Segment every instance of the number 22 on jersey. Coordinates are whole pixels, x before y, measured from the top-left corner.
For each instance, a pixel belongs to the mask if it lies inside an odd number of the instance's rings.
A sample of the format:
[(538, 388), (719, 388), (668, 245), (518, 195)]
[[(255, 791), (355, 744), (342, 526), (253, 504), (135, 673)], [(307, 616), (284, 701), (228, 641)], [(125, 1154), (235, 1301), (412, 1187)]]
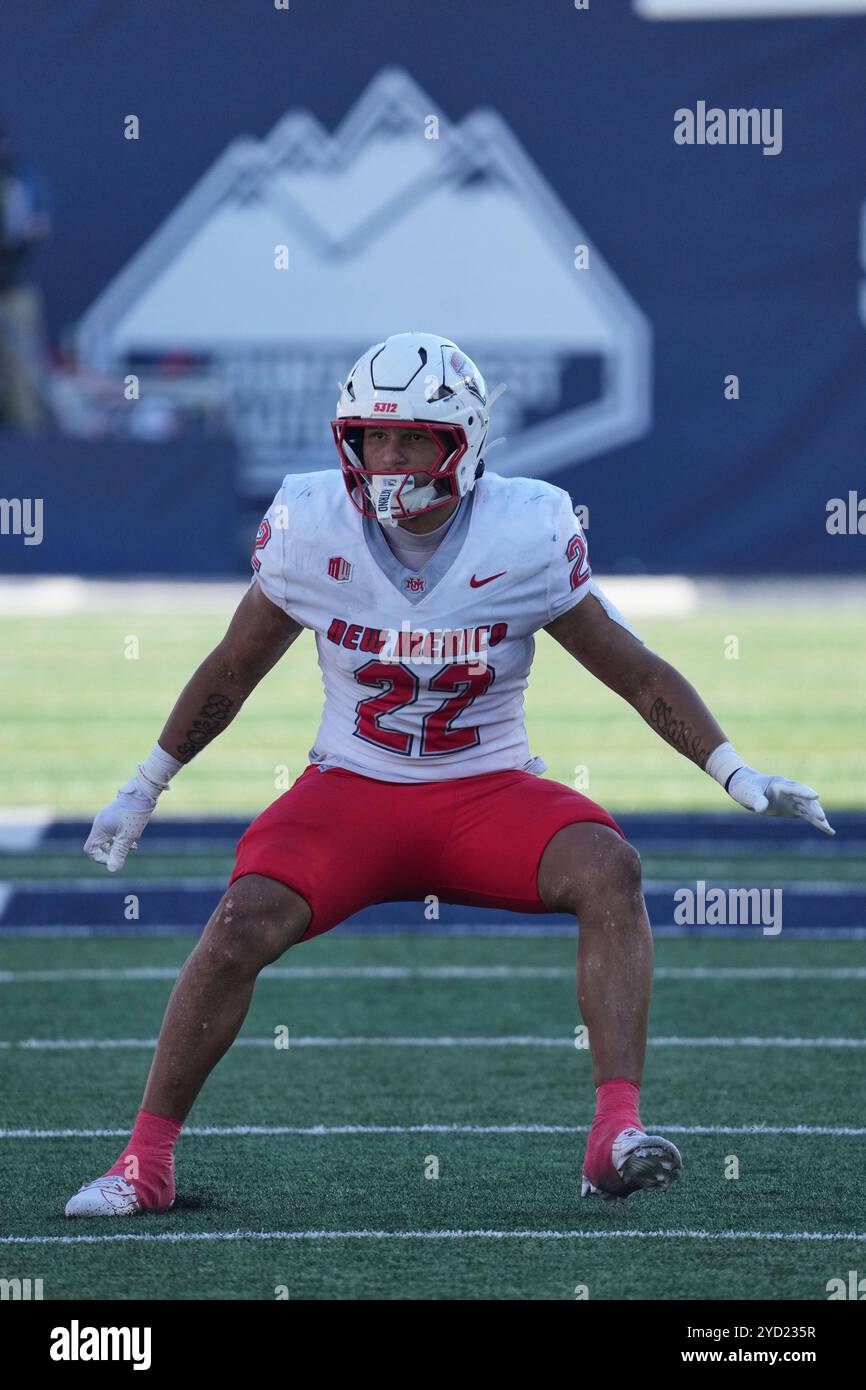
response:
[(412, 756), (415, 737), (420, 737), (420, 756), (434, 756), (460, 752), (481, 742), (478, 726), (454, 727), (455, 722), (474, 701), (488, 690), (496, 675), (492, 667), (457, 663), (446, 666), (426, 683), (427, 690), (446, 696), (437, 708), (427, 713), (421, 723), (420, 736), (388, 727), (385, 721), (387, 717), (420, 700), (422, 681), (407, 665), (374, 659), (354, 672), (355, 680), (361, 685), (375, 688), (379, 693), (358, 701), (354, 735), (400, 756)]

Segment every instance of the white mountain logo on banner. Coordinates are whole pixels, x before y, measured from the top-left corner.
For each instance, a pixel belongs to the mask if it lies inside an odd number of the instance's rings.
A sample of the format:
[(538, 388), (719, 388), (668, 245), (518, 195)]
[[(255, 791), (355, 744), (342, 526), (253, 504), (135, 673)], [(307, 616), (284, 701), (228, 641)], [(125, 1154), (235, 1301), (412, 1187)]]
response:
[(395, 332), (420, 329), (450, 336), (479, 364), (489, 385), (504, 380), (510, 388), (495, 408), (495, 432), (508, 438), (490, 465), (508, 475), (547, 476), (644, 434), (651, 421), (651, 334), (648, 323), (589, 238), (495, 111), (476, 110), (454, 125), (405, 71), (381, 71), (331, 136), (309, 111), (288, 113), (263, 141), (235, 140), (88, 310), (78, 326), (77, 349), (84, 364), (102, 371), (136, 370), (146, 380), (147, 364), (180, 354), (195, 365), (171, 386), (175, 400), (215, 399), (241, 447), (243, 490), (260, 495), (274, 490), (285, 473), (338, 466), (329, 429), (341, 379), (363, 349)]

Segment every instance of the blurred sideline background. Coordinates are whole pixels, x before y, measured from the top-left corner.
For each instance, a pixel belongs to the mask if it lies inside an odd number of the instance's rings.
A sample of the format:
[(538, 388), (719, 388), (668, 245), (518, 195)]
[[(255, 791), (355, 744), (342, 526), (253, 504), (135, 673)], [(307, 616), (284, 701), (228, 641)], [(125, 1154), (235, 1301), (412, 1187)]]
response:
[[(450, 334), (506, 392), (493, 409), (492, 470), (543, 477), (568, 490), (586, 528), (594, 572), (647, 641), (693, 680), (745, 757), (818, 786), (830, 814), (866, 812), (866, 750), (863, 746), (866, 506), (862, 452), (866, 332), (863, 285), (866, 134), (859, 119), (865, 24), (801, 4), (797, 23), (769, 0), (745, 23), (721, 0), (715, 22), (699, 23), (681, 3), (552, 8), (538, 26), (518, 7), (478, 29), (445, 0), (442, 32), (428, 36), (421, 14), (378, 3), (341, 14), (340, 42), (331, 42), (328, 9), (238, 13), (227, 1), (105, 10), (80, 0), (55, 13), (39, 2), (0, 17), (7, 64), (0, 117), (0, 574), (3, 836), (36, 844), (59, 815), (71, 843), (153, 743), (182, 684), (221, 634), (246, 585), (254, 529), (285, 473), (336, 466), (329, 426), (339, 381), (367, 344), (411, 326)], [(758, 825), (541, 635), (527, 706), (532, 743), (557, 776), (621, 813), (680, 813), (677, 835), (707, 845), (692, 813), (730, 820), (741, 840), (769, 834), (773, 848), (840, 857), (841, 845), (816, 845), (795, 826)], [(317, 725), (321, 687), (305, 635), (218, 742), (177, 779), (157, 818), (251, 818), (302, 770)], [(81, 857), (67, 891), (44, 908), (51, 925), (88, 925), (77, 884), (100, 872)], [(734, 120), (722, 144), (674, 140), (683, 111)], [(0, 930), (37, 927), (20, 894), (6, 893)], [(455, 73), (448, 18), (458, 25), (463, 61)], [(54, 104), (29, 96), (50, 74)], [(171, 58), (160, 41), (162, 21), (173, 26)], [(6, 862), (9, 878), (42, 862)], [(230, 864), (231, 825), (218, 871)]]
[[(862, 1175), (866, 861), (866, 473), (862, 456), (866, 393), (866, 127), (862, 119), (866, 0), (649, 0), (573, 3), (263, 4), (28, 0), (0, 11), (0, 981), (8, 1128), (0, 1132), (16, 1273), (45, 1278), (47, 1297), (274, 1297), (272, 1264), (239, 1231), (366, 1230), (365, 1239), (269, 1245), (296, 1297), (568, 1297), (583, 1278), (596, 1298), (825, 1298), (826, 1279), (861, 1258)], [(595, 576), (644, 638), (695, 683), (735, 745), (754, 765), (816, 786), (837, 836), (747, 814), (541, 633), (526, 705), (531, 744), (555, 777), (608, 806), (641, 852), (657, 965), (643, 1113), (684, 1143), (687, 1177), (661, 1205), (631, 1203), (616, 1222), (650, 1238), (622, 1245), (604, 1213), (577, 1203), (575, 1144), (591, 1114), (589, 1051), (575, 1049), (574, 921), (415, 903), (377, 905), (262, 974), (242, 1036), (210, 1080), (182, 1139), (172, 1245), (73, 1243), (60, 1214), (66, 1195), (109, 1164), (135, 1113), (169, 987), (222, 893), (242, 829), (303, 770), (321, 710), (313, 640), (304, 633), (226, 732), (177, 778), (121, 875), (111, 876), (81, 853), (92, 818), (150, 750), (183, 683), (220, 637), (247, 584), (255, 527), (285, 473), (337, 466), (329, 427), (339, 382), (365, 347), (406, 328), (450, 335), (506, 393), (494, 406), (492, 471), (545, 478), (568, 490), (585, 523)], [(676, 894), (702, 885), (781, 894), (781, 923), (676, 921)], [(581, 1228), (599, 1239), (499, 1241), (480, 1246), (374, 1241), (397, 1222), (410, 1229)], [(740, 130), (750, 141), (676, 143), (679, 112)], [(418, 1183), (418, 1157), (434, 1142), (447, 1181)], [(742, 1181), (723, 1180), (731, 1149), (742, 1158)], [(290, 1068), (272, 1042), (288, 1019)]]

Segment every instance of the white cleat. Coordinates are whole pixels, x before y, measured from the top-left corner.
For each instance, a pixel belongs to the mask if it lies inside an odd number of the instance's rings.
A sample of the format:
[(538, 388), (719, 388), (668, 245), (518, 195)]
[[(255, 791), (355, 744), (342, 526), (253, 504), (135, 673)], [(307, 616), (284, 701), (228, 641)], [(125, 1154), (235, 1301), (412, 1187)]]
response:
[(133, 1185), (118, 1175), (105, 1175), (84, 1185), (68, 1202), (65, 1208), (65, 1217), (130, 1216), (143, 1211)]
[(622, 1193), (610, 1193), (596, 1186), (583, 1174), (581, 1188), (581, 1197), (597, 1196), (606, 1201), (624, 1201), (632, 1192), (644, 1189), (665, 1191), (682, 1172), (682, 1158), (676, 1146), (670, 1141), (660, 1136), (649, 1134), (631, 1127), (619, 1134), (613, 1144), (611, 1154), (614, 1167), (628, 1190)]

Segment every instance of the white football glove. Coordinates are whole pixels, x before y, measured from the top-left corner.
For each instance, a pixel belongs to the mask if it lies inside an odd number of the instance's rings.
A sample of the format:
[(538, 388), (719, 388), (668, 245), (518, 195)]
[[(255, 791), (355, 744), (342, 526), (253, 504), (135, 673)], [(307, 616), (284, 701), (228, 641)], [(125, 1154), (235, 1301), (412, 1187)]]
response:
[(806, 785), (777, 775), (768, 776), (744, 765), (731, 778), (727, 788), (729, 795), (748, 810), (764, 815), (792, 818), (801, 818), (824, 833), (833, 836), (836, 832), (829, 824), (820, 802), (818, 792)]
[(115, 800), (100, 811), (95, 818), (90, 834), (84, 845), (84, 851), (94, 862), (106, 865), (109, 872), (115, 872), (122, 868), (129, 851), (137, 846), (137, 840), (147, 826), (162, 789), (147, 780), (139, 773), (118, 790)]

